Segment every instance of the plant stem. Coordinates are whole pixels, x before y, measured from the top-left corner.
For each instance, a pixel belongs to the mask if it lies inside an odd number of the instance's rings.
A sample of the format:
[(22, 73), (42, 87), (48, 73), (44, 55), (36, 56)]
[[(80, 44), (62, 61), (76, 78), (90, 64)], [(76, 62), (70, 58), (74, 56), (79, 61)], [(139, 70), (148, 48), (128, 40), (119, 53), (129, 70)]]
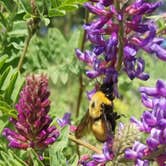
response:
[(76, 118), (79, 116), (80, 108), (81, 103), (84, 89), (83, 82), (83, 77), (81, 73), (79, 76), (79, 92), (77, 101), (76, 114)]
[[(124, 32), (123, 21), (123, 17), (122, 15), (119, 21), (119, 33), (118, 34), (119, 46), (118, 55), (119, 53), (117, 65), (116, 67), (117, 71), (120, 71), (123, 59), (123, 55), (124, 45), (124, 40), (123, 42), (124, 38)], [(115, 0), (115, 2), (114, 2), (117, 10), (119, 13), (121, 9), (120, 8), (120, 2), (117, 1), (119, 0)]]
[[(38, 22), (38, 21), (37, 17), (33, 17), (35, 18), (31, 18), (33, 19), (28, 21), (30, 22), (27, 22), (28, 34), (27, 38), (25, 39), (24, 46), (21, 57), (20, 57), (17, 68), (18, 68), (19, 72), (21, 70), (23, 63), (23, 61), (26, 55), (30, 42), (31, 39), (36, 30)], [(30, 0), (30, 3), (32, 10), (33, 15), (36, 16), (38, 15), (36, 8), (35, 0)]]
[(98, 154), (102, 154), (102, 151), (97, 148), (94, 146), (88, 143), (81, 141), (83, 140), (77, 139), (73, 136), (71, 135), (67, 136), (69, 137), (69, 139), (76, 143), (89, 149), (97, 153)]
[(20, 57), (17, 68), (18, 68), (19, 72), (21, 70), (23, 63), (23, 61), (26, 55), (29, 45), (30, 41), (32, 37), (31, 33), (28, 33), (28, 35), (26, 39), (25, 40), (24, 46), (21, 57)]
[[(76, 112), (76, 119), (79, 115), (81, 102), (82, 100), (82, 96), (84, 91), (83, 78), (82, 73), (80, 73), (79, 78), (79, 92), (77, 101)], [(87, 32), (84, 30), (82, 40), (80, 48), (82, 52), (83, 51), (84, 51), (85, 46), (86, 36)], [(85, 24), (88, 23), (89, 13), (86, 9), (85, 14)]]
[[(80, 111), (80, 107), (82, 100), (82, 98), (85, 86), (83, 84), (83, 77), (82, 73), (80, 73), (79, 78), (79, 92), (77, 102), (76, 111), (76, 115), (75, 113), (76, 118), (78, 118)], [(83, 35), (80, 48), (82, 52), (83, 51), (84, 51), (86, 39), (87, 32), (84, 30), (83, 33)], [(85, 11), (85, 24), (88, 23), (89, 15), (89, 13), (86, 9)], [(79, 145), (76, 146), (78, 156), (80, 157), (80, 154)]]

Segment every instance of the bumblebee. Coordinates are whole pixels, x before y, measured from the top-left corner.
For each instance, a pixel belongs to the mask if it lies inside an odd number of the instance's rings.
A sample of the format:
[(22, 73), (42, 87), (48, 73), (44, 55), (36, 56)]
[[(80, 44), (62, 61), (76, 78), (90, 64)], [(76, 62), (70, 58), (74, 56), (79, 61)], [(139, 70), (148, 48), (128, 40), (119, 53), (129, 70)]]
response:
[(75, 134), (76, 138), (81, 138), (88, 129), (90, 129), (93, 133), (97, 140), (102, 142), (106, 141), (109, 136), (112, 135), (113, 135), (116, 125), (116, 120), (120, 118), (120, 114), (119, 116), (116, 112), (113, 112), (113, 102), (114, 98), (113, 89), (113, 83), (107, 84), (109, 83), (105, 83), (103, 84), (102, 84), (99, 90), (93, 95), (89, 104), (89, 106), (88, 110), (85, 115), (82, 119), (76, 130)]

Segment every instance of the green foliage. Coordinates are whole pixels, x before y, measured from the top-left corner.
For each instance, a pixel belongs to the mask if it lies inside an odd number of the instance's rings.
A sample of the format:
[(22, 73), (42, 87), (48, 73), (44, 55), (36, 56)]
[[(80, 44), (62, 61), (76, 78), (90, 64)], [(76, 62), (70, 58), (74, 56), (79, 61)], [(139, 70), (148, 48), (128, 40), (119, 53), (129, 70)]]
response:
[(67, 11), (71, 11), (77, 9), (78, 9), (78, 4), (82, 4), (86, 2), (88, 0), (51, 0), (51, 6), (52, 8), (48, 10), (48, 14), (50, 17), (55, 16), (63, 16), (65, 15)]
[(70, 166), (74, 166), (77, 165), (78, 159), (78, 157), (76, 153), (70, 153), (70, 158), (68, 161), (66, 154), (65, 156), (65, 152), (64, 154), (66, 148), (69, 148), (68, 136), (69, 134), (69, 127), (67, 126), (63, 128), (62, 127), (60, 134), (61, 132), (60, 136), (56, 142), (51, 146), (50, 146), (49, 150), (50, 162), (50, 166), (60, 165), (62, 166), (66, 166), (67, 164), (67, 162)]
[(75, 55), (75, 48), (77, 48), (79, 43), (80, 36), (80, 32), (78, 31), (74, 31), (71, 36), (70, 40), (66, 40), (64, 36), (58, 29), (54, 28), (50, 28), (46, 37), (44, 38), (39, 37), (35, 35), (31, 42), (28, 53), (27, 52), (28, 59), (28, 63), (26, 63), (25, 68), (28, 73), (30, 68), (31, 71), (41, 70), (47, 73), (50, 77), (53, 83), (56, 84), (60, 79), (61, 83), (66, 84), (69, 78), (72, 74), (77, 75), (78, 75), (80, 70), (80, 66)]
[(8, 57), (9, 56), (5, 55), (0, 57), (0, 111), (4, 113), (4, 114), (9, 116), (16, 117), (16, 111), (14, 110), (14, 106), (17, 101), (19, 94), (20, 91), (24, 82), (24, 81), (17, 70), (18, 69), (14, 69), (10, 66), (8, 66), (8, 61), (7, 63)]
[(27, 166), (29, 165), (25, 163), (21, 158), (16, 155), (13, 151), (9, 150), (6, 152), (2, 150), (0, 150), (0, 165), (3, 166)]
[(16, 8), (16, 4), (14, 0), (0, 0), (0, 3), (2, 3), (6, 9), (10, 12), (12, 12), (14, 11), (12, 10)]
[[(65, 15), (67, 11), (72, 11), (78, 9), (78, 5), (80, 5), (87, 1), (88, 0), (46, 0), (37, 0), (33, 3), (28, 0), (19, 0), (19, 1), (23, 8), (26, 13), (25, 17), (23, 18), (27, 18), (31, 16), (29, 15), (33, 15), (37, 13), (38, 16), (47, 17), (63, 16)], [(34, 14), (34, 8), (36, 8), (37, 12), (36, 10)]]

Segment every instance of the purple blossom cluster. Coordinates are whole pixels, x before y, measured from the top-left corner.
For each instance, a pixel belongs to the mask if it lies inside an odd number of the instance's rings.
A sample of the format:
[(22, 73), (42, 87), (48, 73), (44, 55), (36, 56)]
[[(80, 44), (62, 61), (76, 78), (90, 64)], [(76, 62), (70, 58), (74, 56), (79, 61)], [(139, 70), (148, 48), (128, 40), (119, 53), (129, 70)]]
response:
[(156, 55), (160, 59), (166, 61), (166, 51), (161, 45), (164, 40), (165, 39), (157, 37), (157, 27), (153, 21), (149, 19), (145, 18), (145, 16), (150, 14), (158, 8), (162, 3), (161, 1), (153, 2), (146, 2), (146, 0), (136, 0), (135, 2), (131, 2), (127, 1), (125, 5), (123, 1), (116, 1), (110, 0), (91, 0), (91, 2), (86, 3), (85, 6), (91, 13), (95, 15), (94, 20), (83, 26), (87, 33), (87, 38), (92, 44), (93, 49), (91, 51), (87, 50), (83, 52), (76, 48), (76, 54), (79, 59), (87, 64), (92, 68), (86, 72), (86, 73), (89, 78), (95, 78), (99, 76), (104, 76), (104, 82), (113, 81), (116, 85), (119, 70), (121, 69), (126, 72), (130, 79), (138, 78), (142, 80), (147, 80), (150, 76), (144, 72), (145, 64), (144, 60), (136, 54), (142, 49), (148, 53)]
[(52, 120), (49, 116), (48, 114), (50, 107), (50, 102), (49, 97), (50, 93), (48, 89), (48, 80), (46, 76), (44, 75), (29, 75), (26, 79), (26, 83), (23, 89), (20, 94), (20, 98), (17, 104), (16, 103), (16, 108), (18, 112), (18, 115), (16, 119), (11, 119), (11, 120), (15, 127), (15, 130), (10, 130), (12, 129), (6, 128), (4, 129), (3, 134), (8, 140), (9, 142), (9, 146), (13, 148), (24, 149), (26, 149), (30, 147), (35, 149), (36, 150), (43, 150), (50, 144), (54, 143), (59, 135), (59, 131), (57, 130), (55, 126), (50, 126)]
[[(155, 88), (143, 87), (139, 88), (142, 95), (142, 103), (149, 109), (142, 114), (140, 122), (134, 117), (130, 120), (138, 126), (139, 130), (148, 134), (148, 136), (146, 140), (146, 144), (141, 143), (139, 142), (135, 142), (132, 149), (130, 149), (126, 150), (126, 158), (130, 159), (135, 160), (136, 163), (147, 163), (144, 165), (149, 165), (147, 160), (143, 160), (146, 158), (153, 156), (153, 160), (154, 159), (158, 162), (160, 166), (165, 166), (166, 164), (166, 150), (165, 152), (166, 144), (166, 82), (162, 81), (163, 80), (158, 80)], [(142, 165), (140, 164), (136, 164), (137, 166)]]

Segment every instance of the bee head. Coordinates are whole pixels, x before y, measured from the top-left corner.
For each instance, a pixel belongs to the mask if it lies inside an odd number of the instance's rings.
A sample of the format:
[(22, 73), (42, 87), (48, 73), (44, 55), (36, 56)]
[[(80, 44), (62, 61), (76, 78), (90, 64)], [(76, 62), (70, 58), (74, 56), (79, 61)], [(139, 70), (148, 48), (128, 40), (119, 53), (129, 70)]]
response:
[(100, 88), (100, 92), (101, 90), (109, 100), (114, 100), (115, 96), (114, 98), (114, 90), (113, 83), (111, 82), (109, 83), (103, 83)]

